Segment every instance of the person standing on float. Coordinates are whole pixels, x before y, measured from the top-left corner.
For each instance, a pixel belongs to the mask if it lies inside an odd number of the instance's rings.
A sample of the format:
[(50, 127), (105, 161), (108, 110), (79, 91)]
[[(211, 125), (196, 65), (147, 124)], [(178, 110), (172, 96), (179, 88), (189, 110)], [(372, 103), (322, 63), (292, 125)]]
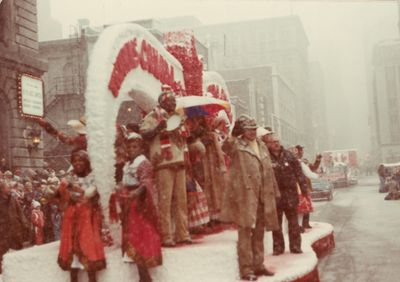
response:
[(277, 210), (280, 230), (273, 231), (273, 255), (282, 255), (285, 251), (285, 243), (282, 228), (283, 213), (288, 221), (289, 248), (291, 253), (298, 254), (303, 253), (301, 246), (301, 240), (300, 227), (298, 223), (298, 216), (297, 209), (299, 204), (298, 187), (299, 186), (301, 193), (306, 197), (308, 193), (304, 175), (301, 169), (301, 166), (295, 155), (281, 145), (278, 136), (273, 136), (267, 143), (275, 176), (281, 195), (280, 199), (277, 203)]
[(96, 282), (96, 272), (106, 268), (106, 263), (103, 245), (101, 237), (101, 225), (102, 219), (101, 210), (97, 188), (94, 183), (94, 176), (91, 172), (91, 167), (88, 155), (86, 151), (81, 150), (72, 153), (71, 158), (72, 170), (61, 182), (57, 194), (61, 199), (60, 204), (63, 211), (63, 218), (61, 230), (61, 235), (58, 259), (58, 264), (63, 270), (70, 271), (71, 282), (78, 282), (78, 272), (81, 268), (88, 272), (89, 282)]
[[(146, 115), (141, 125), (140, 129), (143, 139), (149, 142), (150, 160), (154, 166), (156, 185), (159, 196), (159, 205), (162, 241), (162, 245), (166, 247), (173, 247), (177, 243), (189, 244), (192, 242), (188, 230), (188, 217), (185, 170), (185, 151), (187, 148), (186, 139), (180, 127), (170, 131), (166, 131), (167, 125), (167, 120), (175, 114), (176, 102), (175, 93), (171, 90), (165, 90), (159, 95), (158, 104), (153, 111)], [(175, 237), (172, 230), (173, 225), (170, 218), (174, 213), (175, 227)]]
[(223, 144), (222, 149), (231, 157), (230, 180), (228, 184), (224, 195), (221, 216), (221, 220), (236, 223), (238, 226), (238, 238), (237, 249), (240, 275), (242, 280), (253, 281), (257, 280), (257, 276), (271, 276), (275, 274), (264, 267), (264, 236), (265, 230), (270, 231), (279, 230), (279, 225), (276, 208), (276, 198), (280, 198), (280, 193), (275, 179), (270, 157), (267, 149), (261, 140), (256, 138), (256, 133), (257, 125), (255, 120), (248, 116), (243, 115), (236, 121), (232, 134)]
[(152, 281), (148, 268), (155, 267), (162, 264), (161, 244), (161, 240), (159, 232), (159, 225), (157, 209), (157, 195), (152, 183), (153, 179), (153, 168), (149, 160), (143, 154), (143, 141), (141, 136), (136, 133), (130, 133), (127, 137), (126, 143), (126, 148), (128, 159), (123, 168), (123, 174), (122, 183), (123, 187), (119, 197), (121, 202), (122, 212), (122, 250), (125, 262), (134, 262), (137, 267), (141, 282), (148, 282)]
[[(322, 155), (320, 154), (317, 155), (315, 160), (313, 164), (306, 163), (305, 159), (303, 159), (304, 153), (304, 147), (300, 145), (296, 145), (295, 147), (297, 150), (297, 157), (302, 167), (303, 172), (307, 172), (308, 173), (304, 173), (306, 177), (305, 178), (308, 188), (309, 192), (307, 197), (310, 204), (311, 206), (312, 204), (310, 193), (313, 191), (311, 179), (317, 179), (319, 176), (315, 174), (319, 167), (322, 159)], [(309, 222), (310, 218), (310, 213), (305, 213), (302, 217), (301, 228), (302, 226), (302, 231), (304, 231), (304, 229), (311, 229), (312, 227)]]

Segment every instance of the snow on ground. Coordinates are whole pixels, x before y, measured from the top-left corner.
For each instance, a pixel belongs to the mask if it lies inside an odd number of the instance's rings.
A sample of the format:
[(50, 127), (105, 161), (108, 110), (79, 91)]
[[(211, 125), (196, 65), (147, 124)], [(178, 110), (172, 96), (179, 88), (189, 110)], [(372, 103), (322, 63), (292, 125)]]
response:
[[(175, 282), (200, 281), (231, 282), (239, 279), (236, 251), (237, 232), (233, 230), (227, 230), (220, 233), (197, 239), (194, 244), (173, 248), (163, 248), (163, 265), (150, 271), (155, 281), (171, 281)], [(40, 281), (65, 282), (69, 281), (69, 274), (61, 270), (57, 264), (58, 242), (33, 247), (19, 251), (11, 252), (5, 255), (3, 265), (3, 282), (35, 282)], [(277, 273), (272, 277), (260, 277), (259, 281), (290, 281), (303, 276), (311, 271), (316, 267), (318, 260), (311, 247), (313, 242), (331, 233), (333, 229), (330, 224), (314, 222), (311, 229), (302, 235), (302, 242), (303, 254), (291, 254), (287, 251), (281, 256), (272, 256), (272, 237), (270, 232), (266, 233), (265, 243), (267, 255), (265, 261), (267, 267)], [(137, 271), (134, 265), (122, 262), (120, 250), (116, 246), (106, 249), (107, 263), (107, 269), (98, 273), (98, 282), (117, 281), (121, 282), (138, 281)], [(79, 281), (87, 282), (86, 274), (81, 272)], [(288, 247), (287, 237), (286, 242)]]

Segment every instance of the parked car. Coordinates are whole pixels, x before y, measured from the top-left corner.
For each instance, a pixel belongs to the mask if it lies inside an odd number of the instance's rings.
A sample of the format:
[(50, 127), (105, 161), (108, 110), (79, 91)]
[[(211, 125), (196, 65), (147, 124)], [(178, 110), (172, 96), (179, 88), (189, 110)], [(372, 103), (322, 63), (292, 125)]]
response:
[(314, 200), (321, 200), (325, 199), (329, 201), (333, 200), (333, 196), (334, 186), (329, 180), (321, 178), (319, 179), (311, 179), (313, 191), (311, 193), (311, 198)]

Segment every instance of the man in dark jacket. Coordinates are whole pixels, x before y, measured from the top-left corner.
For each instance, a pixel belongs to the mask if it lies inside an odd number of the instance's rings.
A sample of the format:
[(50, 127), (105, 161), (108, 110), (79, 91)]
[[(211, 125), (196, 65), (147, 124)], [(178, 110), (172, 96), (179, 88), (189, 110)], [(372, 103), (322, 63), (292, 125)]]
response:
[(1, 272), (1, 265), (4, 254), (10, 249), (22, 249), (23, 245), (22, 245), (24, 236), (27, 229), (27, 222), (20, 206), (16, 200), (11, 196), (11, 191), (7, 184), (0, 180), (0, 274)]
[(282, 222), (283, 214), (284, 212), (288, 222), (289, 241), (290, 253), (302, 253), (301, 246), (301, 239), (300, 230), (297, 217), (297, 207), (299, 202), (298, 197), (298, 184), (302, 193), (307, 195), (307, 187), (304, 176), (302, 172), (300, 164), (296, 158), (292, 153), (281, 146), (279, 139), (274, 135), (268, 142), (267, 146), (271, 155), (271, 159), (274, 170), (275, 177), (282, 197), (278, 200), (277, 209), (280, 228), (278, 231), (273, 231), (273, 255), (279, 255), (283, 253), (285, 249), (283, 233), (282, 232)]

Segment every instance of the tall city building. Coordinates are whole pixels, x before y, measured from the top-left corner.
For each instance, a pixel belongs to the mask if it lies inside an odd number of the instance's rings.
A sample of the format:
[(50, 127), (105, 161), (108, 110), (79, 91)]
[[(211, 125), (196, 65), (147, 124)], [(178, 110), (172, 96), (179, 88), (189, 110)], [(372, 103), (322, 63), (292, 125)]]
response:
[[(309, 42), (299, 16), (289, 16), (239, 22), (232, 22), (220, 24), (199, 26), (193, 29), (197, 38), (209, 47), (209, 68), (221, 73), (230, 70), (260, 67), (273, 64), (280, 76), (284, 78), (294, 94), (296, 118), (294, 126), (297, 132), (297, 142), (312, 148), (313, 140), (310, 136), (311, 124), (311, 118), (306, 108), (309, 103), (308, 86), (308, 48)], [(276, 113), (268, 112), (266, 116), (266, 123), (272, 123), (270, 117)], [(265, 96), (268, 106), (273, 100), (268, 101), (268, 93), (258, 93)]]
[(376, 45), (374, 49), (373, 58), (374, 71), (373, 72), (373, 96), (372, 100), (374, 112), (374, 128), (376, 132), (372, 145), (375, 148), (378, 155), (373, 157), (382, 162), (396, 162), (400, 161), (400, 114), (399, 110), (400, 104), (400, 39), (395, 40), (390, 40), (382, 42)]
[(324, 75), (323, 71), (319, 62), (315, 61), (309, 63), (309, 85), (308, 90), (310, 97), (310, 103), (308, 109), (309, 113), (311, 113), (312, 127), (311, 135), (315, 138), (314, 148), (307, 148), (307, 152), (321, 152), (327, 150), (331, 148), (328, 138), (329, 135), (327, 123), (327, 109), (326, 100), (324, 79)]
[[(298, 142), (299, 134), (296, 127), (296, 115), (295, 98), (296, 94), (291, 85), (284, 77), (280, 75), (277, 69), (274, 65), (268, 65), (264, 66), (260, 66), (245, 68), (227, 70), (219, 71), (227, 82), (231, 98), (239, 97), (239, 101), (246, 100), (247, 109), (246, 113), (256, 118), (260, 126), (269, 126), (273, 128), (276, 133), (280, 136), (282, 142), (286, 145), (294, 145)], [(232, 82), (239, 81), (245, 81), (251, 79), (253, 86), (247, 90), (243, 89), (243, 85), (235, 84)], [(243, 97), (248, 96), (247, 100)]]
[(38, 15), (37, 13), (38, 25), (38, 37), (39, 41), (46, 41), (50, 40), (61, 39), (63, 35), (62, 31), (62, 24), (52, 17), (51, 12), (51, 0), (37, 0), (37, 7)]

